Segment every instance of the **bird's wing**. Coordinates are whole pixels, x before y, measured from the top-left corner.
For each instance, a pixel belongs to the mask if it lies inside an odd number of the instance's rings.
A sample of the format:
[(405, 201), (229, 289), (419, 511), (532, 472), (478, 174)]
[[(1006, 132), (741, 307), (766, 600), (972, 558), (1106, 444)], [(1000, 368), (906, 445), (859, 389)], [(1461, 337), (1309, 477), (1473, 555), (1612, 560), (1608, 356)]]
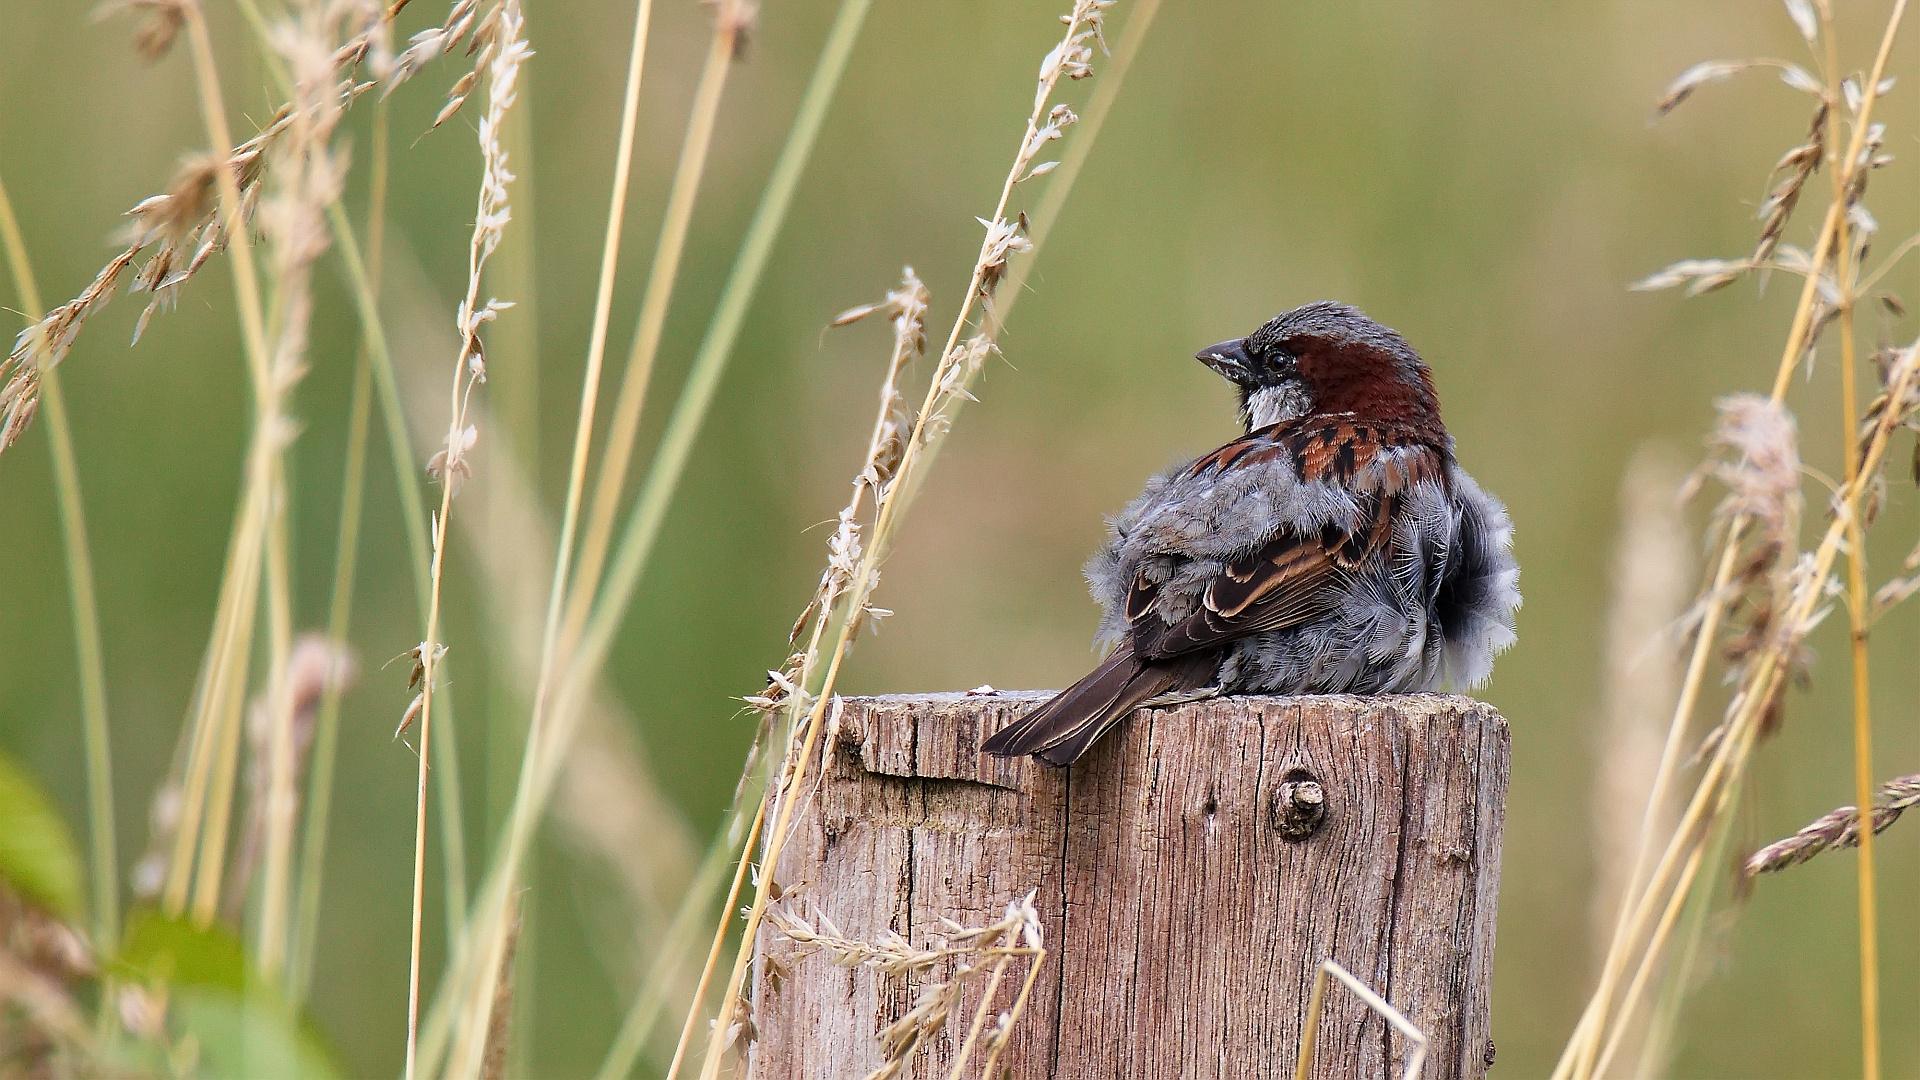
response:
[(1289, 458), (1302, 481), (1338, 484), (1353, 493), (1361, 509), (1351, 530), (1333, 523), (1311, 532), (1283, 531), (1252, 553), (1232, 561), (1208, 583), (1197, 606), (1184, 617), (1169, 623), (1159, 611), (1161, 585), (1138, 573), (1127, 595), (1125, 610), (1134, 652), (1143, 659), (1164, 659), (1215, 647), (1240, 637), (1300, 625), (1333, 609), (1347, 576), (1369, 562), (1390, 543), (1397, 506), (1412, 483), (1430, 477), (1445, 477), (1442, 452), (1389, 425), (1358, 423), (1351, 418), (1314, 416), (1261, 429), (1214, 451), (1189, 467), (1193, 473), (1245, 468)]

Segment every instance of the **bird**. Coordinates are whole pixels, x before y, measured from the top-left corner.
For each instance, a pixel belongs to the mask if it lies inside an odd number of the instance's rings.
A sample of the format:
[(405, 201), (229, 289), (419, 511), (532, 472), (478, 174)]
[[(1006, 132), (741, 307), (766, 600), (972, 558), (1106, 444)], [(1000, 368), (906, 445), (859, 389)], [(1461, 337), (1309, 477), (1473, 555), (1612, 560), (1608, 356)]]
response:
[(1384, 694), (1476, 689), (1490, 676), (1494, 657), (1515, 641), (1515, 613), (1521, 604), (1509, 513), (1461, 467), (1442, 419), (1431, 371), (1403, 336), (1345, 304), (1322, 300), (1279, 314), (1249, 335), (1202, 349), (1195, 357), (1236, 386), (1244, 435), (1151, 479), (1142, 494), (1110, 521), (1109, 537), (1084, 571), (1103, 614), (1096, 644), (1112, 648), (1097, 669), (984, 740), (985, 753), (1067, 767), (1136, 709), (1225, 695)]

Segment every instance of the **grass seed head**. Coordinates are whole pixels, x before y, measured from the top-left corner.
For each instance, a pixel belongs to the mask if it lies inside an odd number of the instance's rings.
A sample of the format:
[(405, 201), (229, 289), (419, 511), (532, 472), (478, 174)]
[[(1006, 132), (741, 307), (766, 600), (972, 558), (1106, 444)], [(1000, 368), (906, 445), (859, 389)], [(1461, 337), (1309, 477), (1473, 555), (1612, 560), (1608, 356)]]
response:
[[(1840, 807), (1804, 827), (1792, 836), (1768, 845), (1753, 854), (1743, 866), (1748, 876), (1778, 871), (1803, 863), (1828, 850), (1858, 846), (1860, 815), (1854, 805)], [(1905, 810), (1920, 803), (1920, 774), (1895, 778), (1880, 787), (1872, 814), (1874, 833), (1882, 832), (1898, 820)]]
[(180, 31), (185, 27), (189, 5), (194, 0), (113, 0), (96, 8), (94, 17), (97, 22), (121, 14), (144, 13), (146, 17), (135, 34), (134, 45), (137, 54), (148, 63), (156, 62), (167, 54)]

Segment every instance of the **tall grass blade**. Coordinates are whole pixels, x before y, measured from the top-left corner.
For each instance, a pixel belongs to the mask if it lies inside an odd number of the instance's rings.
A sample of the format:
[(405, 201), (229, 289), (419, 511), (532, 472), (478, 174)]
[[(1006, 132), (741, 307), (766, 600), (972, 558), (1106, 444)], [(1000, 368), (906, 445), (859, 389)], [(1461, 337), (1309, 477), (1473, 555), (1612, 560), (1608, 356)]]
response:
[[(73, 620), (87, 780), (92, 889), (92, 929), (96, 945), (107, 955), (113, 952), (119, 931), (118, 861), (114, 810), (112, 762), (104, 668), (94, 576), (71, 430), (57, 371), (49, 366), (41, 375), (62, 535), (69, 597)], [(0, 239), (4, 244), (21, 309), (30, 322), (39, 322), (45, 311), (7, 188), (0, 179)]]
[[(296, 1005), (303, 1003), (312, 983), (339, 732), (341, 686), (330, 683), (320, 705), (309, 782), (308, 808), (302, 846), (294, 945), (287, 981), (289, 999)], [(358, 561), (372, 398), (372, 347), (365, 329), (357, 352), (351, 393), (346, 455), (327, 630), (328, 639), (338, 650), (347, 647)], [(376, 105), (373, 124), (368, 223), (369, 250), (373, 280), (368, 283), (375, 291), (383, 259), (390, 140), (388, 104), (384, 99)]]

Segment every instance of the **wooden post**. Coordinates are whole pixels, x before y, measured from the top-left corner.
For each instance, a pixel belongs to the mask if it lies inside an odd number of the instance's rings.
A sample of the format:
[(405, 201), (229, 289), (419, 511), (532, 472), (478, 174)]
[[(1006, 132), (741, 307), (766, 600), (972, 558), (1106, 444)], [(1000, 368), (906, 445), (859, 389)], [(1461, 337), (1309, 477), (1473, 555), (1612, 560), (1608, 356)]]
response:
[[(1234, 698), (1137, 713), (1069, 771), (980, 755), (979, 742), (1044, 697), (1039, 693), (848, 698), (819, 786), (801, 809), (776, 875), (797, 914), (825, 913), (847, 936), (870, 940), (888, 928), (920, 946), (944, 917), (975, 927), (998, 919), (1009, 901), (1037, 888), (1049, 954), (1003, 1061), (1013, 1078), (1291, 1078), (1317, 963), (1332, 956), (1410, 1018), (1430, 1040), (1425, 1078), (1483, 1077), (1492, 1059), (1488, 1006), (1509, 745), (1507, 723), (1488, 705), (1453, 696)], [(806, 954), (770, 925), (757, 940), (749, 1075), (764, 1080), (863, 1077), (882, 1062), (875, 1034), (908, 1010), (919, 987)], [(1406, 1041), (1342, 987), (1330, 989), (1312, 1071), (1316, 1079), (1401, 1076)], [(906, 1076), (944, 1078), (979, 1000), (973, 990)], [(1006, 1009), (1020, 980), (1006, 980), (992, 1008)], [(977, 1078), (984, 1056), (973, 1057), (965, 1075)]]

